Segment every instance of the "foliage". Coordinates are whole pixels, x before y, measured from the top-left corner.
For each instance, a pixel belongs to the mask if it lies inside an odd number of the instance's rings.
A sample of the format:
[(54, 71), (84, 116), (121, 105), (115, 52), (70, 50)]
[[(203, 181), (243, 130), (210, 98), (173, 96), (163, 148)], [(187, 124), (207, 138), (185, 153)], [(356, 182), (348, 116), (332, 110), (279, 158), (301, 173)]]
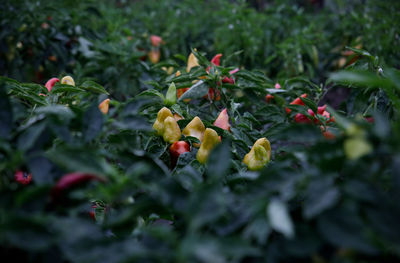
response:
[[(276, 1), (262, 10), (254, 10), (243, 1), (179, 1), (88, 1), (60, 1), (56, 4), (42, 1), (6, 1), (1, 4), (7, 11), (0, 14), (2, 28), (12, 20), (14, 24), (2, 30), (0, 50), (4, 62), (1, 66), (0, 91), (0, 254), (17, 262), (345, 262), (397, 262), (400, 258), (400, 228), (397, 223), (400, 213), (400, 124), (400, 74), (398, 70), (398, 41), (394, 7), (372, 1), (333, 1), (318, 12), (310, 5)], [(196, 160), (198, 138), (182, 135), (181, 140), (190, 144), (190, 151), (179, 155), (176, 165), (171, 166), (170, 146), (152, 127), (163, 106), (182, 117), (177, 123), (182, 131), (195, 116), (221, 137), (221, 142), (213, 148), (205, 165)], [(268, 138), (272, 149), (271, 160), (259, 171), (249, 171), (243, 160), (258, 138)], [(148, 38), (152, 33), (163, 37), (161, 62), (154, 64), (140, 59), (153, 47)], [(348, 90), (349, 94), (336, 109), (328, 106), (324, 115), (317, 110), (336, 89)], [(42, 84), (50, 77), (63, 77), (68, 72), (74, 77), (76, 86), (57, 83), (49, 92)], [(230, 120), (230, 131), (214, 126), (215, 119), (225, 107)], [(14, 177), (17, 170), (32, 174), (31, 183), (19, 184)], [(186, 58), (192, 51), (200, 65), (186, 72)], [(208, 61), (218, 52), (223, 53), (221, 67)], [(101, 112), (98, 105), (110, 97), (109, 110)], [(308, 96), (297, 103), (289, 104), (305, 92)], [(179, 99), (175, 98), (176, 91), (189, 88)], [(65, 183), (74, 178), (82, 178), (67, 187)], [(267, 93), (274, 96), (268, 104), (265, 100)], [(43, 67), (40, 80), (35, 72)], [(41, 26), (44, 21), (50, 25), (46, 30)], [(53, 53), (58, 61), (47, 60)], [(301, 123), (295, 118), (299, 114), (304, 117)], [(281, 89), (273, 88), (279, 80)], [(169, 22), (164, 24), (161, 13)], [(363, 45), (358, 47), (359, 35)], [(230, 74), (238, 66), (239, 72)], [(222, 81), (230, 76), (233, 81)]]

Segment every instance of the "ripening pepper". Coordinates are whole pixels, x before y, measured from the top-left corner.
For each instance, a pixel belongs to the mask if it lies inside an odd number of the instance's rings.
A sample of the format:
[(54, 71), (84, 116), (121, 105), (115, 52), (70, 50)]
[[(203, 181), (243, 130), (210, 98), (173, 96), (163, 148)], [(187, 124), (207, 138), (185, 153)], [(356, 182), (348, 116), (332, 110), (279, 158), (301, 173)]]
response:
[(236, 68), (234, 69), (230, 71), (229, 70), (229, 75), (230, 73), (231, 77), (226, 77), (223, 79), (222, 80), (223, 83), (235, 84), (235, 80), (233, 76), (231, 76), (239, 71), (239, 68)]
[(18, 170), (20, 171), (16, 171), (14, 177), (16, 182), (23, 185), (26, 185), (30, 183), (32, 179), (32, 174), (29, 174), (25, 172)]
[(203, 164), (207, 162), (208, 157), (215, 146), (220, 143), (220, 139), (216, 131), (210, 128), (207, 128), (204, 133), (204, 137), (196, 156), (198, 161)]
[(243, 161), (248, 167), (248, 169), (253, 171), (262, 169), (269, 161), (271, 156), (271, 151), (270, 142), (265, 137), (257, 140), (254, 144), (252, 148), (249, 153), (245, 155)]
[(53, 87), (57, 81), (58, 83), (59, 81), (59, 79), (57, 78), (52, 78), (46, 82), (45, 86), (49, 92), (50, 92)]
[(158, 112), (157, 117), (157, 118), (154, 124), (153, 125), (153, 129), (155, 129), (156, 130), (158, 135), (163, 135), (164, 131), (164, 122), (167, 117), (173, 117), (172, 113), (168, 108), (164, 107)]
[(62, 176), (53, 188), (52, 187), (51, 194), (54, 202), (55, 201), (62, 199), (65, 192), (70, 189), (82, 184), (92, 181), (106, 182), (106, 179), (93, 174), (87, 173), (76, 172), (74, 173), (67, 174), (63, 176)]
[[(290, 105), (299, 105), (303, 106), (305, 105), (303, 101), (300, 98), (300, 97), (305, 98), (307, 97), (307, 94), (302, 94), (302, 95), (291, 102)], [(288, 115), (291, 111), (291, 109), (287, 108), (286, 107), (286, 112)]]
[[(182, 132), (185, 136), (189, 136), (196, 137), (200, 142), (201, 143), (203, 140), (205, 130), (206, 130), (204, 125), (200, 118), (196, 116), (197, 117), (194, 117), (192, 121), (189, 122)], [(197, 143), (196, 143), (192, 145), (199, 148), (200, 144)]]
[(213, 125), (225, 130), (230, 131), (229, 117), (227, 113), (227, 109), (226, 108), (222, 110), (217, 118), (214, 122)]
[(170, 116), (165, 119), (163, 124), (164, 124), (163, 138), (165, 142), (171, 143), (171, 144), (177, 141), (181, 138), (181, 131), (179, 126), (174, 118)]
[(72, 85), (70, 86), (75, 86), (75, 84), (74, 79), (70, 76), (64, 76), (61, 80), (61, 84)]
[(182, 116), (177, 113), (174, 113), (173, 116), (176, 121), (178, 121), (184, 119)]
[(186, 72), (190, 72), (190, 71), (193, 67), (200, 66), (196, 57), (193, 53), (191, 53), (188, 58)]
[(161, 55), (161, 53), (159, 49), (158, 48), (155, 48), (151, 49), (148, 53), (148, 57), (150, 61), (154, 64), (158, 63), (160, 59)]
[(155, 47), (159, 47), (162, 43), (163, 41), (161, 37), (156, 35), (151, 35), (150, 37), (151, 45)]
[(109, 110), (109, 107), (110, 99), (106, 99), (102, 101), (99, 105), (99, 109), (103, 114), (107, 114)]
[[(266, 97), (266, 102), (269, 103), (270, 103), (271, 100), (274, 99), (274, 96), (270, 94), (267, 94)], [(276, 83), (274, 87), (276, 88), (274, 89), (281, 89), (281, 87), (279, 83)]]
[(170, 147), (169, 152), (170, 150), (171, 164), (171, 168), (173, 169), (176, 165), (178, 159), (181, 154), (188, 152), (190, 152), (190, 144), (184, 141), (176, 141), (178, 142), (174, 142)]

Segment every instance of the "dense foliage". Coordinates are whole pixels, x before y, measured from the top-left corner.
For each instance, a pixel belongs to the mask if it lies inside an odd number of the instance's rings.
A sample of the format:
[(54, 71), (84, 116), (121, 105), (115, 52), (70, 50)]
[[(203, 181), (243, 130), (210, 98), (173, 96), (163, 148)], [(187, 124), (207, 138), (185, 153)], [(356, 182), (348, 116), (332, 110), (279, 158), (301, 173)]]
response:
[(0, 135), (0, 256), (16, 262), (366, 262), (396, 262), (400, 260), (400, 135), (400, 37), (400, 3), (374, 0), (358, 1), (304, 1), (259, 1), (255, 8), (253, 1), (152, 1), (46, 1), (6, 1), (0, 3)]

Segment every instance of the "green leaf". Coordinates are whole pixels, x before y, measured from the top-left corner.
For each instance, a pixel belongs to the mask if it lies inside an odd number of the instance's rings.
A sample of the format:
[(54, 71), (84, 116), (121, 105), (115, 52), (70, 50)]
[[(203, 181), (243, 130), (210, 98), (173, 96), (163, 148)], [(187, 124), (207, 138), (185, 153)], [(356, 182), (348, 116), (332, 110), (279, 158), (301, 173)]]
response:
[(105, 94), (109, 95), (109, 93), (100, 85), (93, 81), (86, 81), (79, 86), (80, 87), (86, 90), (96, 93), (101, 94)]
[(274, 199), (272, 200), (271, 200), (267, 208), (267, 215), (272, 228), (273, 229), (278, 232), (283, 234), (285, 237), (289, 239), (294, 237), (294, 228), (293, 224), (286, 207), (285, 203), (284, 203), (278, 199)]
[(201, 80), (195, 84), (188, 90), (179, 98), (179, 101), (183, 101), (185, 99), (193, 99), (200, 98), (207, 94), (209, 89), (208, 85)]

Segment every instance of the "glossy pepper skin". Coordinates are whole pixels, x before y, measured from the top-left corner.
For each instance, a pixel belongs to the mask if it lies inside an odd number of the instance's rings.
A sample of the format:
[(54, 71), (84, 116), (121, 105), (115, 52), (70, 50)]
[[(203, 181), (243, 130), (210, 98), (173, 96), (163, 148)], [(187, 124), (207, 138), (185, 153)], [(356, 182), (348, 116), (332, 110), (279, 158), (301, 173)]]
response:
[(14, 177), (16, 182), (23, 185), (26, 185), (30, 183), (32, 179), (32, 174), (29, 174), (25, 172), (18, 170), (20, 171), (16, 171)]
[(181, 154), (188, 152), (190, 152), (190, 144), (184, 141), (176, 141), (178, 142), (174, 142), (170, 147), (169, 152), (170, 150), (171, 164), (171, 169), (172, 169), (176, 166), (177, 162), (178, 159)]
[(61, 84), (72, 85), (70, 86), (75, 86), (75, 82), (73, 78), (70, 76), (64, 76), (61, 80)]
[[(303, 106), (305, 105), (303, 101), (300, 98), (300, 97), (305, 98), (307, 97), (307, 94), (303, 94), (298, 98), (297, 98), (290, 103), (290, 105), (299, 105)], [(291, 109), (287, 108), (286, 107), (286, 112), (288, 115), (291, 111)]]
[(49, 92), (50, 92), (53, 87), (57, 81), (58, 83), (59, 81), (59, 79), (57, 78), (52, 78), (46, 82), (45, 86)]
[(213, 125), (225, 130), (230, 131), (231, 125), (230, 127), (229, 121), (229, 117), (227, 113), (227, 109), (226, 108), (222, 110), (216, 120), (214, 121)]
[(167, 117), (173, 117), (172, 113), (168, 108), (164, 107), (158, 112), (157, 117), (157, 118), (154, 124), (153, 125), (153, 129), (155, 129), (156, 130), (158, 135), (163, 135), (164, 131), (164, 122)]
[(54, 201), (62, 199), (63, 196), (66, 191), (72, 188), (90, 181), (96, 181), (103, 182), (107, 181), (103, 178), (93, 174), (87, 173), (75, 172), (77, 173), (73, 173), (67, 174), (61, 177), (54, 187), (52, 188), (51, 193), (52, 197)]
[(249, 170), (254, 171), (262, 169), (269, 161), (271, 156), (271, 150), (270, 143), (265, 137), (257, 140), (248, 154), (246, 154), (243, 160), (243, 162), (247, 165)]
[(210, 128), (207, 128), (204, 133), (204, 138), (197, 153), (196, 157), (199, 162), (203, 164), (207, 162), (208, 157), (215, 146), (220, 143), (220, 139), (216, 131)]
[(109, 107), (110, 99), (106, 99), (102, 101), (99, 105), (99, 109), (103, 114), (107, 114), (109, 110)]
[(177, 141), (181, 138), (181, 131), (179, 126), (177, 123), (177, 122), (174, 117), (168, 116), (164, 121), (164, 126), (163, 137), (164, 141), (171, 144)]
[[(203, 140), (205, 130), (206, 130), (204, 125), (200, 118), (196, 116), (197, 117), (194, 117), (192, 121), (188, 123), (186, 127), (184, 128), (182, 132), (185, 136), (190, 136), (195, 137), (200, 140), (200, 144)], [(197, 143), (196, 143), (192, 145), (194, 146), (197, 147), (201, 146)]]
[[(274, 96), (270, 94), (267, 94), (266, 97), (266, 102), (269, 103), (274, 99)], [(274, 89), (281, 89), (281, 87), (279, 83), (276, 83), (274, 87), (276, 88)]]
[(198, 60), (193, 53), (191, 53), (188, 58), (186, 72), (190, 72), (190, 71), (193, 67), (200, 66), (198, 62)]
[(150, 37), (151, 45), (155, 47), (158, 47), (162, 44), (163, 40), (160, 36), (155, 35), (151, 35)]

